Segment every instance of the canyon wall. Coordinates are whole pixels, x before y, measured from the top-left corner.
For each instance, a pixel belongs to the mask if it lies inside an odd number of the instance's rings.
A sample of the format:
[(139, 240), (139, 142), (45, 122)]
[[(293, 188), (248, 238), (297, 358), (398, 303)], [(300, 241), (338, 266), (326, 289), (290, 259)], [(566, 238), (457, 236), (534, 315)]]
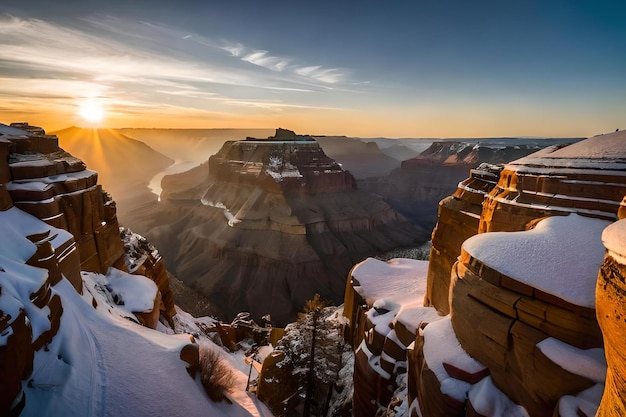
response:
[(174, 308), (162, 263), (157, 252), (134, 257), (134, 263), (129, 265), (116, 216), (115, 204), (97, 182), (97, 173), (87, 169), (84, 163), (58, 147), (58, 138), (53, 135), (46, 135), (43, 129), (25, 124), (12, 126), (0, 125), (0, 227), (2, 234), (0, 241), (0, 368), (5, 370), (0, 388), (0, 415), (18, 415), (26, 400), (22, 394), (22, 383), (32, 372), (35, 353), (48, 345), (57, 334), (63, 314), (63, 304), (53, 287), (64, 279), (68, 280), (79, 294), (83, 292), (82, 270), (106, 274), (111, 266), (126, 271), (131, 267), (134, 272), (142, 272), (156, 282), (163, 295), (164, 305), (156, 298), (152, 311), (138, 312), (138, 320), (155, 327), (160, 307), (167, 314), (173, 314)]
[(386, 176), (359, 179), (358, 183), (361, 188), (381, 195), (401, 213), (426, 230), (432, 230), (437, 221), (437, 203), (454, 192), (458, 183), (467, 177), (468, 172), (482, 163), (494, 165), (508, 162), (529, 154), (551, 144), (553, 140), (538, 140), (531, 143), (516, 145), (511, 139), (503, 141), (487, 140), (483, 142), (477, 140), (459, 141), (454, 140), (436, 141), (418, 156), (402, 161), (401, 166)]
[[(470, 171), (470, 177), (460, 183), (454, 194), (441, 200), (427, 274), (414, 270), (412, 289), (424, 287), (424, 307), (414, 305), (407, 311), (387, 307), (394, 298), (388, 294), (386, 302), (361, 296), (359, 279), (352, 273), (346, 288), (344, 315), (349, 318), (348, 336), (356, 352), (354, 406), (363, 416), (392, 411), (397, 399), (392, 398), (393, 374), (381, 372), (386, 361), (407, 362), (407, 413), (412, 416), (535, 416), (546, 417), (615, 416), (623, 414), (625, 394), (623, 342), (626, 311), (623, 298), (623, 249), (626, 233), (616, 214), (626, 212), (622, 200), (626, 192), (626, 133), (616, 132), (565, 146), (554, 146), (501, 166), (483, 164)], [(392, 285), (389, 273), (377, 272), (378, 279)], [(403, 368), (387, 368), (401, 377)], [(388, 335), (399, 349), (391, 350)], [(409, 291), (399, 289), (396, 298)]]
[[(433, 233), (433, 245), (429, 269), (426, 302), (443, 314), (450, 314), (453, 331), (464, 351), (489, 369), (489, 383), (514, 404), (521, 405), (530, 416), (572, 415), (566, 411), (572, 407), (580, 415), (593, 415), (604, 382), (602, 333), (596, 319), (607, 307), (599, 294), (597, 306), (593, 298), (599, 268), (601, 282), (610, 261), (600, 268), (604, 250), (600, 243), (601, 230), (615, 220), (622, 198), (626, 193), (626, 160), (623, 143), (626, 136), (623, 131), (591, 138), (565, 147), (554, 146), (507, 164), (501, 169), (473, 170), (469, 179), (461, 183), (456, 193), (440, 203), (438, 224)], [(414, 397), (424, 399), (420, 404), (421, 412), (431, 415), (490, 415), (485, 404), (495, 400), (474, 395), (469, 387), (466, 401), (458, 405), (456, 414), (441, 411), (431, 414), (433, 394), (423, 396), (424, 387), (418, 383)], [(596, 373), (573, 369), (564, 362), (581, 361), (575, 355), (567, 360), (551, 351), (550, 345), (564, 346), (583, 355), (595, 355)], [(416, 359), (410, 367), (417, 367), (416, 379), (424, 377), (423, 365)], [(428, 358), (428, 354), (418, 348), (415, 356)], [(619, 359), (619, 355), (607, 351), (607, 357)], [(623, 306), (617, 304), (613, 313), (618, 315)], [(616, 320), (606, 320), (609, 328)], [(623, 382), (615, 383), (623, 391)]]
[(296, 136), (289, 138), (226, 142), (220, 151), (210, 158), (206, 178), (203, 182), (197, 174), (177, 175), (175, 181), (164, 181), (161, 201), (155, 210), (143, 220), (143, 227), (174, 269), (178, 278), (207, 297), (221, 312), (225, 319), (241, 311), (250, 311), (256, 320), (269, 312), (275, 324), (283, 325), (293, 320), (306, 301), (318, 293), (327, 300), (340, 304), (344, 288), (344, 277), (353, 264), (370, 255), (377, 254), (399, 246), (407, 246), (426, 239), (426, 233), (413, 225), (379, 197), (359, 190), (353, 177), (324, 153), (317, 142), (307, 137)]

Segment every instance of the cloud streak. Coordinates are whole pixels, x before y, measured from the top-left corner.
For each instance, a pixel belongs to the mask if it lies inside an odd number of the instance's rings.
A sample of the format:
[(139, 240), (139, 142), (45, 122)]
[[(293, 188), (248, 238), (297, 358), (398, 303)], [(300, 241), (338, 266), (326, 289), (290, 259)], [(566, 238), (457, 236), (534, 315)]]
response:
[[(93, 98), (126, 104), (117, 107), (132, 106), (159, 108), (165, 105), (219, 112), (238, 105), (261, 109), (293, 108), (323, 110), (336, 108), (318, 105), (321, 94), (329, 94), (328, 85), (341, 85), (347, 74), (338, 69), (298, 65), (296, 59), (276, 56), (266, 50), (249, 48), (238, 42), (215, 40), (187, 31), (153, 24), (109, 17), (100, 19), (86, 18), (71, 27), (38, 19), (25, 19), (9, 15), (0, 15), (0, 80), (6, 87), (2, 94), (25, 98), (63, 97), (67, 100), (74, 99), (74, 103), (67, 103), (66, 107), (76, 106), (78, 99)], [(271, 94), (277, 100), (267, 101), (267, 94)], [(318, 102), (311, 102), (312, 93)]]

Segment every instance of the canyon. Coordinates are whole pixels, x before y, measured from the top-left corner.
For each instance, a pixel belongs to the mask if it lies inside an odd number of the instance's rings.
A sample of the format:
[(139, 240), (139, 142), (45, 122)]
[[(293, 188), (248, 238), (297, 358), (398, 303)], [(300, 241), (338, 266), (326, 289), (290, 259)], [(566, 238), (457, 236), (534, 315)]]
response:
[(208, 162), (188, 172), (165, 177), (160, 202), (148, 217), (139, 211), (133, 218), (169, 261), (168, 265), (180, 280), (208, 298), (223, 318), (228, 319), (241, 311), (249, 311), (256, 320), (269, 313), (276, 325), (284, 325), (294, 320), (306, 300), (318, 293), (325, 299), (338, 304), (343, 294), (345, 276), (353, 264), (369, 256), (379, 254), (399, 246), (409, 246), (427, 239), (427, 232), (415, 226), (379, 197), (359, 189), (353, 176), (325, 154), (319, 144), (309, 136), (301, 136), (279, 129), (274, 137), (227, 142)]
[[(369, 260), (354, 267), (347, 283), (344, 313), (350, 320), (349, 337), (355, 350), (355, 414), (372, 415), (390, 405), (398, 379), (406, 382), (408, 416), (568, 416), (620, 416), (624, 409), (623, 355), (615, 338), (625, 334), (622, 286), (623, 221), (623, 197), (626, 192), (625, 172), (624, 131), (598, 136), (566, 146), (553, 146), (501, 166), (484, 164), (472, 170), (453, 195), (441, 200), (428, 267), (413, 267), (414, 284), (408, 285), (399, 259), (390, 261), (385, 274), (401, 290), (390, 293), (375, 283), (384, 269)], [(423, 293), (423, 299), (405, 299), (408, 288)]]
[[(115, 360), (128, 360), (124, 354), (135, 355), (145, 336), (110, 321), (111, 314), (120, 315), (122, 321), (136, 323), (138, 328), (156, 328), (160, 317), (169, 322), (176, 313), (161, 255), (142, 238), (127, 230), (120, 231), (114, 202), (97, 181), (97, 173), (88, 169), (82, 161), (58, 147), (58, 138), (37, 127), (20, 122), (11, 126), (0, 124), (0, 223), (2, 230), (0, 245), (0, 367), (3, 371), (0, 387), (0, 415), (33, 415), (67, 413), (65, 399), (54, 392), (60, 391), (73, 401), (76, 415), (95, 415), (119, 402), (115, 390), (88, 398), (81, 398), (84, 389), (102, 389), (106, 377), (113, 384), (126, 385), (133, 372), (137, 372), (142, 365), (111, 369), (107, 374), (100, 367), (115, 365)], [(197, 367), (193, 341), (185, 336), (162, 343), (162, 359), (169, 348), (175, 360)], [(131, 344), (108, 359), (102, 359), (104, 345), (118, 348), (122, 339)], [(169, 395), (153, 381), (151, 394)], [(176, 370), (175, 364), (171, 372), (186, 374), (184, 365)], [(96, 314), (96, 310), (105, 311), (104, 316)]]

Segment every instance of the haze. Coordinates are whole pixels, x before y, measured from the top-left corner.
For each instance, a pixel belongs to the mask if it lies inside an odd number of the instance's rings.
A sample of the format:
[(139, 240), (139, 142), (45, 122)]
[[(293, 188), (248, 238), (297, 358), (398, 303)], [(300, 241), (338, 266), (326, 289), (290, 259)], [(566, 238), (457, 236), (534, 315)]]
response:
[(174, 2), (132, 1), (42, 1), (4, 0), (0, 6), (0, 111), (6, 120), (24, 120), (54, 130), (72, 126), (188, 128), (270, 128), (282, 125), (302, 133), (372, 137), (588, 136), (624, 127), (626, 79), (626, 4), (618, 1), (435, 1), (361, 2), (213, 1), (185, 0)]

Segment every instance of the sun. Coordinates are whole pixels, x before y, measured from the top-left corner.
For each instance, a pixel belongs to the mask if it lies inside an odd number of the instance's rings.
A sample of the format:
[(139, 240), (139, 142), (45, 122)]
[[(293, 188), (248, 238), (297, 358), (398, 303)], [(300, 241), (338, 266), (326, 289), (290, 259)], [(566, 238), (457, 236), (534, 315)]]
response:
[(105, 116), (105, 112), (104, 108), (101, 103), (91, 100), (82, 103), (79, 109), (79, 114), (84, 120), (90, 124), (95, 125), (101, 123)]

